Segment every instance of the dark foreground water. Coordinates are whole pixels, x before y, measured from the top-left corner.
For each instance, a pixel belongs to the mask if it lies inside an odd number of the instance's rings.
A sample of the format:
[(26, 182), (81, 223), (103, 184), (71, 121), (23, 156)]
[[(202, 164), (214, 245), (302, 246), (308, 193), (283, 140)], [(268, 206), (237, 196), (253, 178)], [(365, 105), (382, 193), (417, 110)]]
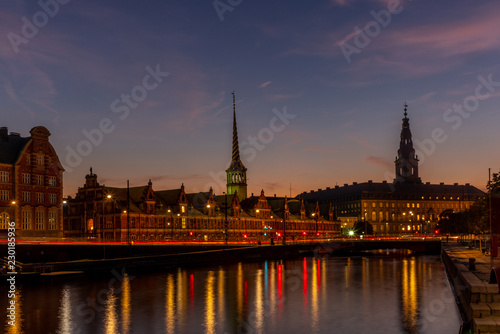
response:
[[(106, 275), (60, 279), (38, 284), (18, 284), (16, 302), (16, 327), (9, 326), (5, 317), (2, 329), (9, 333), (247, 333), (459, 333), (460, 317), (442, 265), (438, 256), (405, 257), (397, 252), (385, 256), (304, 258), (290, 261), (269, 261), (254, 263), (243, 263), (210, 267), (181, 269), (159, 273), (127, 273), (114, 270)], [(7, 307), (7, 288), (2, 284), (0, 302), (2, 311)]]

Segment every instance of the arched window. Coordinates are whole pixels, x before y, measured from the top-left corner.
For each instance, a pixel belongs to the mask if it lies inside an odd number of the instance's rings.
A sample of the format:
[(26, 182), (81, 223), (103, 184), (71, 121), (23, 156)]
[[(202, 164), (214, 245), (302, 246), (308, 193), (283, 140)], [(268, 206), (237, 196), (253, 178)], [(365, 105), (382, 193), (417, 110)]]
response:
[(0, 215), (0, 229), (8, 229), (9, 221), (9, 216), (6, 212), (2, 212)]
[(375, 222), (376, 220), (377, 222), (376, 212), (374, 211), (372, 211), (372, 215), (371, 220)]

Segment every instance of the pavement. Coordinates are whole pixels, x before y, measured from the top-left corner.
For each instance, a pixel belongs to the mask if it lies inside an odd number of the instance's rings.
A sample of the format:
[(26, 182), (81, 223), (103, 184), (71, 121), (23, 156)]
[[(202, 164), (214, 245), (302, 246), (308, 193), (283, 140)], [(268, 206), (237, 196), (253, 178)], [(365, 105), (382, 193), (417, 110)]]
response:
[[(493, 267), (500, 267), (500, 258), (491, 258), (489, 254), (484, 254), (479, 248), (471, 248), (460, 243), (452, 242), (442, 244), (443, 249), (452, 261), (448, 263), (455, 268), (447, 270), (452, 273), (450, 278), (452, 281), (463, 311), (468, 322), (468, 328), (460, 333), (472, 333), (477, 334), (496, 333), (500, 333), (500, 286), (496, 283), (490, 285), (490, 274)], [(471, 267), (470, 259), (474, 259), (475, 267)], [(500, 274), (498, 278), (500, 281)]]
[(479, 249), (475, 248), (470, 248), (466, 246), (459, 243), (454, 242), (444, 243), (442, 245), (443, 247), (449, 255), (454, 257), (456, 261), (461, 263), (469, 269), (469, 259), (474, 257), (475, 261), (476, 270), (469, 271), (474, 274), (477, 278), (484, 282), (489, 283), (491, 268), (494, 267), (500, 267), (500, 258), (491, 258), (490, 254), (485, 254)]

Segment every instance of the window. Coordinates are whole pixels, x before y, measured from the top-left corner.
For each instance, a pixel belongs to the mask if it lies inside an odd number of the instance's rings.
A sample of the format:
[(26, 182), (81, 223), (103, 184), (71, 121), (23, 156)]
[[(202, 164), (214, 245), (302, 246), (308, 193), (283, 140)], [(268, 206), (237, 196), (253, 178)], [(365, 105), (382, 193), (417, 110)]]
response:
[(9, 201), (9, 190), (0, 190), (0, 200), (3, 201)]
[(42, 193), (36, 193), (36, 202), (39, 203), (44, 203), (44, 194)]
[(376, 203), (373, 202), (372, 205), (373, 209), (374, 208), (376, 207)]
[(379, 213), (379, 221), (383, 221), (383, 213), (381, 210)]
[(0, 174), (0, 182), (5, 182), (5, 183), (9, 182), (9, 172), (7, 171), (1, 171)]
[(26, 173), (23, 173), (22, 176), (22, 183), (25, 184), (30, 184), (31, 182), (31, 175)]
[(407, 208), (410, 208), (410, 203), (407, 203)]
[(31, 202), (31, 193), (29, 192), (22, 192), (22, 196), (23, 202), (27, 202), (27, 203)]
[(417, 204), (417, 208), (420, 208), (420, 204), (418, 202)]
[(7, 213), (3, 212), (0, 215), (0, 229), (8, 229), (9, 221), (9, 215)]
[(50, 176), (48, 180), (49, 184), (49, 186), (55, 186), (57, 185), (56, 181), (56, 177), (52, 176)]
[(375, 211), (372, 211), (372, 215), (371, 220), (375, 222), (377, 220), (376, 213)]
[(37, 230), (41, 230), (44, 229), (44, 217), (45, 219), (44, 212), (42, 211), (37, 211), (36, 214), (36, 228)]
[(43, 175), (36, 175), (36, 184), (39, 185), (44, 185), (44, 179)]
[(44, 166), (44, 156), (42, 155), (37, 155), (36, 157), (36, 161), (38, 166)]
[(56, 230), (57, 228), (57, 212), (52, 210), (49, 213), (49, 229), (52, 230)]
[(50, 204), (56, 204), (57, 202), (57, 195), (52, 193), (50, 194), (49, 195), (49, 200)]
[(23, 209), (22, 214), (22, 229), (29, 230), (32, 228), (31, 223), (31, 211), (28, 209)]

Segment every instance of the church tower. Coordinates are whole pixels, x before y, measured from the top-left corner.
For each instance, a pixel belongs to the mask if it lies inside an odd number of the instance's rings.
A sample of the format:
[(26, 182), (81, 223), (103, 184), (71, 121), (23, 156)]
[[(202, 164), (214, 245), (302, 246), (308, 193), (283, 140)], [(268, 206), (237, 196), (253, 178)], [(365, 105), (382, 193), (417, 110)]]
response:
[(226, 170), (227, 180), (227, 194), (230, 195), (237, 193), (238, 199), (240, 203), (247, 198), (247, 191), (246, 174), (247, 168), (243, 164), (240, 158), (239, 149), (236, 118), (235, 107), (235, 95), (234, 90), (232, 94), (233, 98), (233, 131), (232, 154), (232, 159), (228, 169)]
[(398, 155), (395, 160), (396, 176), (395, 183), (407, 183), (418, 184), (422, 183), (420, 178), (418, 175), (418, 156), (415, 155), (415, 151), (413, 147), (412, 137), (410, 129), (409, 120), (407, 112), (407, 105), (405, 102), (404, 109), (404, 115), (401, 133), (400, 144), (398, 151)]

